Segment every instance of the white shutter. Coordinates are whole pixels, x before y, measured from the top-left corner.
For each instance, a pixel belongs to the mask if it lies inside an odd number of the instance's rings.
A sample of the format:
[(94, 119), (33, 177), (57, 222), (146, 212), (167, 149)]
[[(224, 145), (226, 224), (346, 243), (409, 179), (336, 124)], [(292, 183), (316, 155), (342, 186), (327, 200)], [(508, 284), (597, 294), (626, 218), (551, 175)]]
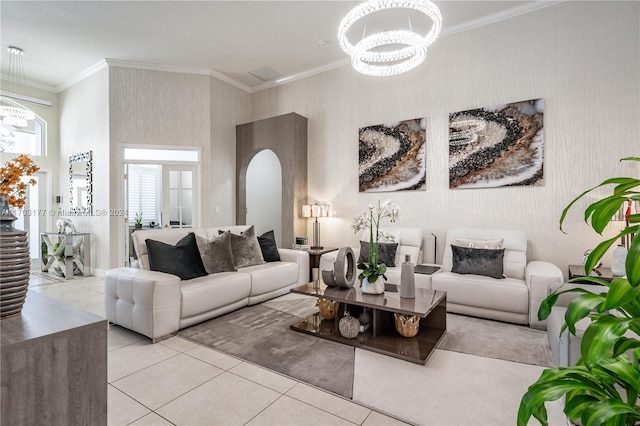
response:
[(128, 209), (129, 225), (135, 224), (135, 216), (137, 212), (141, 212), (143, 219), (142, 223), (146, 226), (152, 221), (159, 223), (159, 216), (160, 202), (159, 198), (160, 174), (160, 168), (156, 165), (152, 165), (130, 164), (128, 168)]

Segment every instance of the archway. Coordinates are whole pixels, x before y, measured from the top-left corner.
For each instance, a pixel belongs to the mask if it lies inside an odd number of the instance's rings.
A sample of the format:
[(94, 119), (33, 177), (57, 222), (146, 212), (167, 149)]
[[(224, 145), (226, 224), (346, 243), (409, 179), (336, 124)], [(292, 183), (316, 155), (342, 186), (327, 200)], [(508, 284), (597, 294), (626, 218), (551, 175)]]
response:
[(282, 247), (282, 171), (281, 164), (276, 154), (271, 149), (265, 149), (258, 152), (251, 160), (247, 168), (246, 175), (246, 223), (255, 225), (256, 231), (258, 235), (273, 229), (277, 244)]

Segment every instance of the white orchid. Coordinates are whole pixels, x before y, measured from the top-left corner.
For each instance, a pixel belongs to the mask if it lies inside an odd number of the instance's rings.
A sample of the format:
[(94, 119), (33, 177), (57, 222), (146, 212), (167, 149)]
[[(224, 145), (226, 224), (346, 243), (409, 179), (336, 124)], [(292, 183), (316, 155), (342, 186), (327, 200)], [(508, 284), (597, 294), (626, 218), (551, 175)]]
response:
[(383, 278), (386, 271), (386, 264), (378, 265), (378, 243), (380, 239), (391, 242), (395, 240), (394, 236), (379, 229), (380, 223), (383, 219), (388, 219), (393, 223), (399, 218), (400, 212), (400, 208), (388, 199), (382, 202), (378, 201), (377, 205), (369, 204), (368, 209), (359, 216), (355, 218), (352, 227), (355, 233), (368, 228), (370, 232), (368, 262), (359, 264), (358, 268), (364, 271), (358, 276), (361, 280), (367, 277), (370, 282), (374, 282), (381, 274)]

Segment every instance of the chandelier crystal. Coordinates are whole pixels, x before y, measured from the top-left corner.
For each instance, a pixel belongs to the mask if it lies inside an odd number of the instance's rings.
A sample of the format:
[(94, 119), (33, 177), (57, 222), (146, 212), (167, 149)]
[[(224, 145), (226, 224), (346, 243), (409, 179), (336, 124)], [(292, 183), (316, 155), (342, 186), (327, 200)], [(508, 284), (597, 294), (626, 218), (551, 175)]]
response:
[[(426, 57), (427, 49), (439, 36), (442, 24), (442, 18), (438, 7), (429, 0), (370, 0), (355, 7), (342, 19), (338, 32), (338, 41), (341, 48), (352, 57), (351, 61), (353, 68), (364, 74), (374, 76), (388, 76), (402, 73), (414, 68), (424, 61)], [(431, 30), (424, 36), (410, 30), (396, 30), (379, 32), (365, 37), (354, 45), (349, 41), (347, 34), (354, 24), (367, 16), (380, 11), (399, 8), (412, 9), (422, 13), (429, 17), (432, 22)], [(380, 50), (385, 46), (402, 46), (386, 50)]]
[[(21, 107), (13, 106), (0, 106), (0, 114), (4, 123), (15, 127), (26, 127), (28, 124), (28, 120), (35, 120), (35, 114), (31, 111)], [(14, 46), (9, 46), (7, 50), (10, 53), (9, 58), (9, 62), (8, 79), (9, 85), (25, 85), (24, 71), (22, 57), (24, 53), (22, 49)]]

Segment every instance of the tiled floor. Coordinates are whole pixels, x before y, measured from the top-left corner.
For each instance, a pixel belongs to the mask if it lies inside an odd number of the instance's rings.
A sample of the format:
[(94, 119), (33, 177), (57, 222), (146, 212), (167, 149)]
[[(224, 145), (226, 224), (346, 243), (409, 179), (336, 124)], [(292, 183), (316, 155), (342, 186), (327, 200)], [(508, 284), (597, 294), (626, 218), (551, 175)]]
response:
[[(241, 360), (177, 337), (154, 344), (147, 338), (117, 326), (110, 326), (108, 332), (108, 425), (351, 425), (401, 425), (405, 423), (350, 401)], [(104, 317), (104, 280), (96, 277), (76, 278), (66, 281), (56, 280), (34, 273), (30, 281), (30, 289)]]

